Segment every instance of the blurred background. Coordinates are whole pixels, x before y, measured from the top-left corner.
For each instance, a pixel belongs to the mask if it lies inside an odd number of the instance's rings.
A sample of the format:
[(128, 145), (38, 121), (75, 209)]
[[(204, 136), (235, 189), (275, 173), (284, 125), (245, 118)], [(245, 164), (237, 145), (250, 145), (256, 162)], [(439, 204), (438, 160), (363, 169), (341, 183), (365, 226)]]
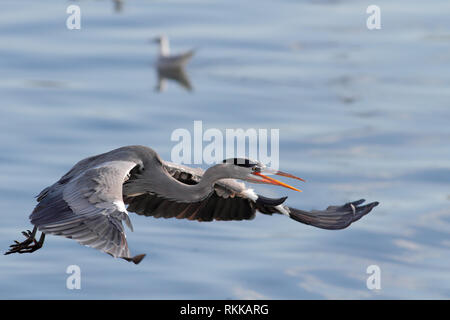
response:
[[(40, 190), (56, 181), (80, 159), (124, 145), (141, 144), (154, 148), (164, 159), (170, 160), (171, 132), (178, 128), (193, 129), (193, 120), (202, 120), (204, 128), (280, 128), (280, 168), (307, 179), (301, 194), (274, 187), (255, 186), (256, 191), (268, 196), (289, 195), (288, 205), (305, 209), (321, 209), (361, 198), (382, 203), (372, 213), (343, 231), (318, 230), (279, 216), (257, 216), (253, 221), (201, 223), (181, 220), (164, 220), (131, 215), (135, 231), (126, 233), (132, 253), (148, 253), (147, 257), (138, 267), (60, 237), (48, 236), (44, 248), (30, 255), (0, 256), (0, 298), (129, 299), (309, 299), (450, 298), (450, 26), (448, 1), (329, 1), (260, 0), (256, 1), (202, 0), (153, 1), (149, 0), (97, 1), (3, 0), (0, 21), (0, 248), (5, 252), (14, 239), (21, 239), (20, 231), (30, 228), (28, 216), (36, 204), (34, 197)], [(197, 48), (185, 71), (190, 85), (171, 79), (161, 88), (155, 64), (159, 47), (149, 40), (163, 33), (169, 37), (173, 53)], [(66, 267), (74, 264), (81, 267), (81, 290), (66, 290)], [(381, 30), (366, 29), (366, 8), (373, 3), (381, 8)], [(73, 3), (81, 7), (81, 30), (66, 29), (67, 7)], [(367, 266), (378, 265), (381, 270), (381, 290), (367, 290)]]

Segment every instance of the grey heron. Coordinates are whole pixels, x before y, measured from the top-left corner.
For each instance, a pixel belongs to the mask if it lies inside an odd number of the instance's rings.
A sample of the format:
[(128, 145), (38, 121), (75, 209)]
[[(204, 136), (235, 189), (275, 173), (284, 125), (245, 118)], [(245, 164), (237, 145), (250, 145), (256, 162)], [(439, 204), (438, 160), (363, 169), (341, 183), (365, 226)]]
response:
[[(210, 167), (206, 171), (165, 161), (152, 149), (144, 146), (126, 146), (108, 152), (81, 160), (54, 184), (42, 190), (37, 197), (38, 204), (30, 215), (30, 220), (34, 227), (33, 231), (22, 232), (27, 238), (22, 243), (16, 241), (5, 254), (34, 252), (43, 246), (46, 233), (73, 239), (84, 245), (103, 251), (115, 257), (138, 263), (142, 260), (145, 255), (132, 256), (129, 250), (122, 221), (133, 231), (128, 211), (147, 216), (205, 221), (220, 220), (239, 220), (252, 219), (257, 211), (265, 215), (281, 214), (302, 223), (325, 229), (343, 229), (370, 212), (379, 202), (362, 205), (364, 199), (339, 206), (331, 206), (324, 210), (303, 211), (283, 204), (287, 197), (275, 199), (259, 195), (236, 180), (276, 185), (300, 191), (293, 187), (266, 175), (271, 174), (304, 180), (293, 175), (268, 168), (259, 162), (241, 158), (228, 159), (223, 162)], [(41, 234), (38, 241), (36, 235), (39, 230)]]

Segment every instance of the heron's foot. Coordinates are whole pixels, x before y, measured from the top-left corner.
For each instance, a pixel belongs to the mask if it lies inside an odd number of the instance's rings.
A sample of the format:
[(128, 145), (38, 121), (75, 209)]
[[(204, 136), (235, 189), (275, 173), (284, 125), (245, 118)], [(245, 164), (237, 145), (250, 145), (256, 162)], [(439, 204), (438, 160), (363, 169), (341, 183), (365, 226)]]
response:
[(15, 244), (10, 245), (10, 247), (9, 251), (4, 254), (6, 255), (14, 253), (31, 253), (39, 249), (43, 246), (45, 235), (43, 232), (38, 242), (35, 237), (36, 232), (34, 229), (33, 231), (27, 230), (28, 231), (23, 231), (22, 233), (26, 238), (27, 239), (22, 242), (18, 242), (20, 241), (14, 240)]

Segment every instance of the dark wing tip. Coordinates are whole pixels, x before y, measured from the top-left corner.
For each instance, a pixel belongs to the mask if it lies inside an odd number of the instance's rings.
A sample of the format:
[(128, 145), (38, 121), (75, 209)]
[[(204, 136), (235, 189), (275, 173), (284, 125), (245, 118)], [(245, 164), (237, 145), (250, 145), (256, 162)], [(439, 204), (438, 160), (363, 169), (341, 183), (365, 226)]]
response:
[[(359, 206), (360, 205), (366, 201), (365, 199), (360, 199), (360, 200), (348, 203), (345, 205), (349, 205), (351, 204), (355, 206)], [(375, 207), (379, 205), (379, 203), (380, 202), (376, 201), (365, 205), (364, 207), (366, 207), (370, 206), (371, 208)]]
[(132, 262), (135, 264), (139, 264), (144, 258), (147, 255), (145, 254), (140, 254), (138, 255), (137, 255), (132, 258)]
[(347, 204), (347, 205), (352, 204), (355, 206), (357, 206), (365, 202), (367, 200), (363, 199), (361, 199), (356, 201), (348, 203)]
[(123, 259), (129, 262), (133, 262), (134, 264), (138, 264), (143, 260), (146, 255), (147, 254), (140, 254), (135, 256), (131, 258), (129, 258), (123, 257)]
[(367, 204), (363, 206), (358, 206), (364, 202), (364, 200), (360, 200), (348, 204), (344, 206), (344, 207), (348, 205), (353, 205), (354, 207), (353, 217), (352, 222), (354, 222), (360, 219), (364, 216), (371, 212), (373, 208), (379, 205), (379, 202), (374, 202)]

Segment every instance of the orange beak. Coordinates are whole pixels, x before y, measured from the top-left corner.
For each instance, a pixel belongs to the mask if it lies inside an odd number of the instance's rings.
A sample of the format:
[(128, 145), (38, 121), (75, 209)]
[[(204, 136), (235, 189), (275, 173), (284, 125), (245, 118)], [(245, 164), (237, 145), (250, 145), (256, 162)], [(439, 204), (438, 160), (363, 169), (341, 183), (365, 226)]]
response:
[[(275, 179), (262, 174), (263, 173), (258, 172), (254, 171), (256, 172), (252, 172), (252, 174), (256, 175), (264, 179), (261, 182), (269, 184), (277, 185), (294, 190), (299, 192), (303, 192), (302, 191), (296, 188), (282, 182)], [(306, 181), (302, 179), (293, 175), (278, 171), (277, 170), (274, 174), (291, 178), (297, 179), (302, 181)]]

